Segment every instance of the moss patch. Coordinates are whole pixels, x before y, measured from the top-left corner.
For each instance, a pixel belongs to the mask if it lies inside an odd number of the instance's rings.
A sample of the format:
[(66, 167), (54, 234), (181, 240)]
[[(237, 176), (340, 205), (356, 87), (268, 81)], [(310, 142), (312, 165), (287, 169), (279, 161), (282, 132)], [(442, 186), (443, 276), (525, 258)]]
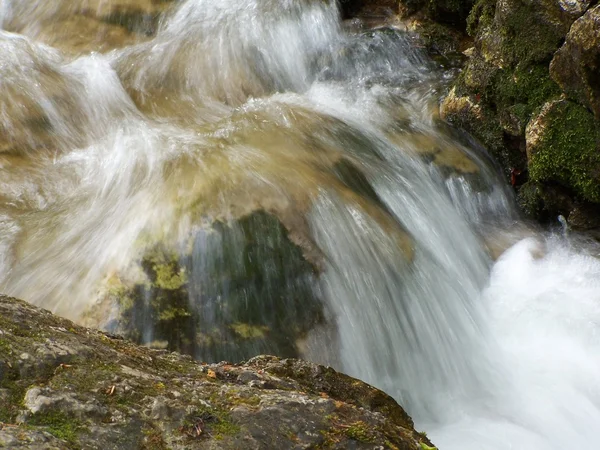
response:
[(475, 36), (478, 31), (491, 26), (494, 18), (496, 6), (496, 0), (477, 0), (470, 12), (467, 18), (467, 26), (466, 31), (471, 36)]
[(591, 112), (581, 106), (571, 102), (564, 101), (555, 104), (545, 119), (544, 128), (540, 140), (531, 156), (529, 166), (530, 176), (532, 180), (541, 182), (554, 181), (573, 190), (577, 194), (587, 200), (600, 203), (600, 130)]
[(214, 408), (202, 408), (196, 410), (185, 418), (182, 431), (189, 436), (201, 437), (210, 435), (217, 441), (223, 440), (227, 436), (232, 436), (237, 434), (241, 431), (241, 427), (232, 421), (230, 414), (225, 410)]
[(375, 436), (372, 430), (372, 427), (362, 421), (358, 421), (351, 424), (346, 427), (344, 432), (347, 437), (356, 441), (368, 443), (372, 443), (375, 442)]
[(556, 25), (551, 18), (543, 17), (538, 4), (513, 1), (505, 10), (505, 14), (496, 31), (502, 38), (501, 54), (504, 59), (512, 65), (535, 63), (548, 63), (562, 41), (566, 32), (562, 27)]
[(237, 322), (229, 326), (235, 333), (235, 334), (244, 339), (249, 339), (264, 338), (268, 332), (270, 328), (263, 326), (255, 326), (243, 323)]
[(524, 132), (524, 128), (531, 117), (532, 113), (539, 108), (548, 100), (559, 95), (560, 91), (558, 87), (550, 78), (547, 66), (538, 64), (529, 65), (520, 63), (513, 71), (502, 70), (497, 72), (491, 88), (495, 105), (500, 112), (507, 111), (513, 112), (521, 122), (520, 134)]
[(35, 414), (28, 419), (28, 425), (45, 427), (49, 433), (60, 439), (61, 439), (72, 445), (76, 443), (78, 434), (84, 432), (86, 428), (81, 422), (61, 411), (47, 411), (49, 412)]

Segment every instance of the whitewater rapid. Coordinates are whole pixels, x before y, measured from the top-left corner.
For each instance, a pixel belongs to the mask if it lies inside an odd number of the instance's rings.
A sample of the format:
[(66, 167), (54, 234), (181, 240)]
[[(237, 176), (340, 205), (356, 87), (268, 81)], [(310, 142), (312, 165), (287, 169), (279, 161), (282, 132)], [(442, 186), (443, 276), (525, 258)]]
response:
[(539, 235), (520, 241), (505, 252), (492, 268), (489, 282), (481, 296), (486, 312), (486, 322), (495, 350), (486, 357), (495, 365), (496, 373), (489, 381), (485, 394), (462, 405), (457, 415), (445, 424), (432, 425), (432, 436), (440, 448), (463, 449), (550, 449), (587, 447), (594, 448), (599, 441), (598, 428), (600, 421), (600, 388), (596, 381), (600, 375), (600, 361), (598, 357), (600, 348), (600, 264), (597, 258), (597, 246), (592, 254), (575, 247), (560, 235)]
[[(309, 0), (184, 0), (158, 23), (156, 35), (129, 41), (107, 53), (67, 52), (46, 28), (65, 16), (90, 11), (89, 1), (0, 0), (0, 290), (80, 321), (111, 291), (106, 280), (139, 276), (143, 244), (176, 241), (175, 251), (192, 234), (192, 256), (181, 263), (191, 287), (188, 301), (227, 302), (221, 278), (223, 268), (222, 236), (210, 225), (218, 221), (234, 224), (233, 254), (241, 256), (245, 243), (235, 221), (259, 209), (271, 213), (320, 265), (320, 274), (300, 279), (289, 273), (286, 287), (292, 293), (307, 288), (324, 306), (325, 325), (309, 332), (301, 355), (335, 367), (379, 387), (395, 397), (441, 450), (561, 449), (600, 448), (600, 262), (597, 244), (558, 228), (551, 233), (523, 220), (516, 209), (513, 194), (485, 150), (438, 119), (437, 106), (446, 86), (440, 81), (445, 74), (417, 48), (415, 37), (392, 27), (346, 30), (335, 3)], [(338, 173), (340, 160), (361, 176), (358, 188)], [(265, 304), (288, 301), (276, 293), (263, 290)], [(118, 307), (99, 311), (110, 319), (118, 318)], [(141, 341), (151, 343), (154, 329), (145, 329)], [(111, 3), (94, 2), (98, 16)], [(213, 279), (206, 268), (222, 268)]]

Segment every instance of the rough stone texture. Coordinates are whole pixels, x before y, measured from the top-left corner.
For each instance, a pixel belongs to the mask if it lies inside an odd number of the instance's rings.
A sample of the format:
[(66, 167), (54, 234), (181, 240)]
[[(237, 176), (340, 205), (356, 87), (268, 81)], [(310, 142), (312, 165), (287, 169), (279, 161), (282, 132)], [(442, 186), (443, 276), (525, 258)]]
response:
[(596, 6), (588, 11), (574, 23), (566, 37), (565, 43), (556, 53), (550, 65), (550, 73), (552, 77), (569, 96), (587, 106), (594, 112), (596, 119), (600, 121), (600, 6)]
[(238, 365), (223, 363), (210, 365), (198, 363), (182, 355), (144, 348), (119, 338), (81, 327), (21, 301), (0, 296), (0, 447), (27, 449), (261, 449), (389, 449), (420, 450), (432, 446), (427, 438), (414, 430), (412, 420), (394, 400), (383, 392), (331, 369), (302, 361), (265, 356), (257, 357)]
[[(596, 111), (593, 103), (598, 101), (600, 64), (598, 57), (600, 45), (598, 6), (590, 8), (590, 0), (477, 0), (467, 20), (467, 32), (474, 36), (474, 47), (467, 52), (468, 61), (441, 106), (441, 117), (467, 131), (483, 143), (500, 164), (507, 178), (517, 190), (520, 203), (526, 213), (539, 220), (555, 221), (557, 214), (569, 215), (573, 211), (578, 210), (571, 225), (590, 224), (600, 201), (597, 190), (597, 155), (596, 131), (599, 119), (586, 112), (586, 107)], [(550, 110), (568, 109), (569, 121), (548, 120)], [(563, 102), (565, 94), (580, 104)], [(590, 213), (590, 220), (583, 218)]]
[[(592, 113), (583, 106), (564, 99), (558, 99), (546, 103), (537, 116), (529, 122), (526, 132), (527, 152), (530, 183), (547, 184), (556, 184), (560, 186), (569, 186), (576, 194), (578, 202), (561, 201), (552, 205), (552, 196), (542, 199), (546, 210), (559, 214), (568, 215), (572, 208), (574, 213), (570, 223), (575, 226), (580, 225), (587, 229), (592, 222), (599, 223), (591, 218), (598, 215), (589, 206), (585, 208), (574, 207), (581, 202), (594, 203), (600, 202), (600, 125), (595, 121)], [(583, 217), (588, 209), (590, 214), (589, 220)]]

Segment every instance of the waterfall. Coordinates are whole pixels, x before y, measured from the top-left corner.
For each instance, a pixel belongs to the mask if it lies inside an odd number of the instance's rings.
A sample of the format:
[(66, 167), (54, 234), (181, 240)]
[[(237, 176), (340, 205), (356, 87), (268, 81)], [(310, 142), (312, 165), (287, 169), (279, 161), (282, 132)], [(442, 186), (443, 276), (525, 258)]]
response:
[[(262, 352), (309, 358), (369, 382), (394, 396), (441, 449), (535, 449), (592, 448), (600, 443), (600, 267), (598, 245), (573, 233), (543, 231), (520, 218), (511, 193), (484, 149), (440, 120), (436, 110), (445, 89), (443, 71), (419, 49), (410, 33), (388, 26), (357, 30), (342, 23), (336, 2), (317, 0), (188, 0), (162, 4), (125, 24), (115, 24), (112, 2), (81, 0), (0, 0), (0, 267), (0, 290), (82, 323), (126, 332), (143, 344), (175, 347), (203, 360), (240, 359)], [(90, 40), (101, 52), (60, 38), (65, 18), (96, 24)]]

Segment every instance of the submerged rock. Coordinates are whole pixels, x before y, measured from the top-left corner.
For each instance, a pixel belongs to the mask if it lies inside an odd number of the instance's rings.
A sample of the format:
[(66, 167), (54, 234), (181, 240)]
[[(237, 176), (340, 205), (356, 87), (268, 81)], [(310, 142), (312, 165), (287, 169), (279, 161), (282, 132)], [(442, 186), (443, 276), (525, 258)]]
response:
[(116, 329), (137, 342), (184, 352), (206, 361), (241, 360), (257, 354), (266, 352), (283, 356), (297, 356), (296, 341), (323, 319), (322, 305), (315, 290), (317, 269), (303, 253), (302, 249), (291, 241), (286, 230), (274, 215), (259, 210), (228, 223), (214, 222), (209, 228), (196, 227), (187, 236), (172, 243), (165, 239), (157, 242), (146, 249), (139, 261), (133, 263), (141, 269), (137, 278), (127, 278), (126, 273), (111, 281), (108, 297), (119, 309)]
[(371, 449), (380, 448), (418, 450), (432, 447), (429, 439), (414, 430), (412, 420), (394, 400), (383, 392), (329, 368), (302, 361), (263, 356), (235, 365), (224, 363), (210, 365), (195, 363), (189, 357), (140, 347), (122, 339), (79, 326), (18, 300), (0, 296), (0, 445), (12, 448), (167, 449), (286, 449), (299, 448)]
[(108, 51), (143, 41), (155, 34), (161, 16), (174, 4), (174, 0), (114, 0), (110, 1), (100, 0), (61, 0), (53, 2), (24, 2), (17, 0), (8, 0), (6, 11), (3, 16), (3, 28), (9, 31), (26, 35), (31, 38), (57, 48), (68, 53), (79, 54), (94, 51)]

